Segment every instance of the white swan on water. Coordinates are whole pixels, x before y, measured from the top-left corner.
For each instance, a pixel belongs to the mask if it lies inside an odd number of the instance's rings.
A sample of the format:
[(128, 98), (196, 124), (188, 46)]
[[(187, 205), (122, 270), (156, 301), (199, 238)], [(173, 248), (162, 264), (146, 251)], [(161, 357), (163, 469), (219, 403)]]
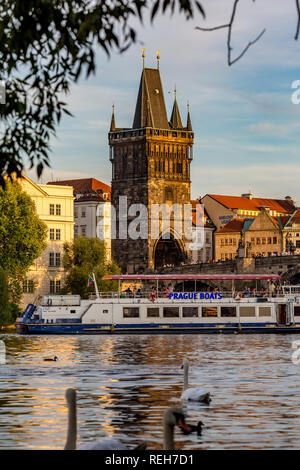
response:
[(207, 390), (202, 387), (195, 387), (189, 388), (188, 383), (188, 378), (189, 362), (186, 358), (185, 360), (184, 358), (182, 367), (184, 371), (184, 375), (183, 390), (181, 397), (182, 400), (186, 400), (202, 402), (208, 403), (211, 401), (210, 394)]
[[(77, 415), (76, 394), (76, 390), (72, 388), (66, 389), (66, 397), (68, 408), (68, 423), (67, 438), (64, 450), (128, 450), (128, 449), (123, 443), (116, 439), (105, 439), (99, 442), (94, 442), (83, 445), (77, 448), (76, 446), (77, 432)], [(146, 443), (142, 442), (131, 450), (146, 450)]]
[[(77, 430), (77, 418), (76, 395), (76, 390), (70, 387), (66, 392), (66, 398), (68, 406), (68, 426), (66, 443), (64, 449), (67, 450), (91, 450), (129, 450), (126, 446), (118, 440), (114, 439), (106, 439), (101, 442), (95, 442), (76, 448)], [(196, 425), (190, 425), (185, 422), (185, 416), (183, 410), (177, 407), (171, 407), (165, 411), (163, 418), (163, 450), (175, 450), (174, 439), (174, 429), (177, 425), (186, 435), (196, 431), (199, 436), (201, 433), (203, 423), (201, 421)], [(142, 442), (132, 450), (145, 450), (147, 446), (145, 442)]]
[(185, 417), (184, 413), (182, 409), (177, 407), (170, 407), (164, 412), (163, 421), (163, 450), (175, 450), (174, 437), (174, 429), (177, 425), (185, 434), (189, 434), (196, 431), (199, 436), (201, 433), (203, 424), (200, 420), (197, 425), (190, 425), (185, 422)]

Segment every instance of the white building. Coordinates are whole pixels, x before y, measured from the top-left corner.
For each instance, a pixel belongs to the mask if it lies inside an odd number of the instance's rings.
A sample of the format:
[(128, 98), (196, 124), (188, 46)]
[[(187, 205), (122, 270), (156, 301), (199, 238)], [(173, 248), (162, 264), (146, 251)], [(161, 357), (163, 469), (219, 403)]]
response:
[(57, 184), (73, 186), (75, 199), (74, 202), (74, 218), (75, 222), (74, 231), (74, 238), (79, 236), (96, 237), (104, 241), (106, 257), (109, 261), (111, 258), (111, 204), (110, 200), (111, 194), (111, 187), (108, 185), (94, 178), (87, 178), (83, 179), (68, 180), (50, 183), (47, 184)]
[(208, 262), (213, 260), (214, 256), (214, 235), (215, 227), (205, 210), (205, 208), (201, 218), (201, 223), (199, 227), (197, 227), (196, 214), (196, 207), (199, 203), (199, 207), (203, 207), (198, 200), (191, 200), (192, 208), (193, 234), (193, 242), (195, 246), (200, 245), (197, 249), (192, 250), (191, 255), (191, 261), (193, 264), (202, 263)]
[(47, 225), (48, 229), (47, 247), (35, 261), (27, 273), (26, 278), (23, 282), (23, 290), (22, 305), (26, 305), (34, 301), (37, 296), (48, 294), (58, 294), (64, 283), (65, 273), (62, 263), (64, 243), (73, 241), (74, 231), (73, 190), (67, 185), (54, 185), (50, 186), (43, 184), (36, 184), (23, 174), (23, 178), (18, 180), (22, 188), (31, 198), (35, 204), (37, 214), (42, 221)]

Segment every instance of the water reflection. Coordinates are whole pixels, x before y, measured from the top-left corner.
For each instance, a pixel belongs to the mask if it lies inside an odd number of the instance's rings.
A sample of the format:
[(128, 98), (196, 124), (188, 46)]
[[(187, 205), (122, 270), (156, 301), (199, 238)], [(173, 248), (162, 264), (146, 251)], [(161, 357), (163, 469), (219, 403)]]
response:
[[(181, 361), (186, 355), (190, 360), (190, 385), (203, 386), (212, 392), (212, 401), (209, 406), (190, 402), (186, 409), (188, 417), (194, 422), (201, 420), (206, 424), (201, 438), (194, 435), (184, 436), (176, 432), (177, 449), (260, 449), (283, 448), (300, 448), (300, 415), (297, 391), (299, 387), (299, 367), (291, 362), (292, 342), (297, 337), (280, 335), (165, 335), (83, 336), (34, 336), (22, 337), (12, 334), (0, 335), (6, 345), (7, 363), (0, 366), (0, 448), (59, 449), (63, 447), (66, 435), (67, 412), (64, 394), (67, 387), (76, 387), (78, 391), (78, 405), (79, 443), (115, 436), (131, 445), (138, 439), (146, 440), (151, 448), (160, 449), (162, 445), (162, 414), (166, 407), (180, 404), (182, 381)], [(43, 362), (44, 358), (57, 354), (59, 362)]]

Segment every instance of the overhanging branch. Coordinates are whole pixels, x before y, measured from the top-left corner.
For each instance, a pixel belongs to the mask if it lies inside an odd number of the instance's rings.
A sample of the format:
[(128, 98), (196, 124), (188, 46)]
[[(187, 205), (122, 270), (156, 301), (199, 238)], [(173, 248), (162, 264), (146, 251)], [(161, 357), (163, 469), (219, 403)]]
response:
[[(227, 61), (229, 66), (233, 65), (236, 62), (246, 53), (248, 49), (258, 41), (262, 36), (265, 33), (266, 29), (263, 29), (259, 35), (253, 40), (249, 42), (245, 48), (242, 51), (236, 58), (232, 59), (232, 53), (233, 47), (232, 49), (231, 42), (232, 30), (236, 14), (238, 4), (239, 0), (235, 0), (233, 6), (231, 17), (229, 23), (222, 25), (214, 27), (208, 28), (196, 27), (197, 30), (204, 31), (213, 31), (221, 29), (228, 29), (227, 38)], [(300, 22), (300, 7), (299, 9), (299, 20)], [(297, 4), (300, 0), (296, 0)], [(299, 21), (297, 26), (299, 27)]]

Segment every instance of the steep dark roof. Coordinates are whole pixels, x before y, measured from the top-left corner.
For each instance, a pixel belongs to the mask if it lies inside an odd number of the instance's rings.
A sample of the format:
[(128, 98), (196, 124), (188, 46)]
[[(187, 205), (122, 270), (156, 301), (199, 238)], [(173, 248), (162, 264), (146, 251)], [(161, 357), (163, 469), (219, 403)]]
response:
[(133, 129), (136, 129), (144, 127), (150, 122), (152, 122), (154, 128), (163, 129), (169, 129), (169, 125), (167, 115), (162, 86), (159, 70), (156, 69), (144, 68), (142, 72), (137, 100), (133, 125)]
[(170, 127), (174, 129), (181, 129), (183, 128), (180, 114), (176, 98), (176, 96), (175, 96), (173, 108), (170, 121)]
[(115, 121), (114, 111), (113, 110), (112, 115), (111, 122), (110, 131), (114, 131), (116, 130)]
[(192, 127), (190, 113), (188, 110), (187, 123), (187, 129), (188, 131), (192, 131)]

